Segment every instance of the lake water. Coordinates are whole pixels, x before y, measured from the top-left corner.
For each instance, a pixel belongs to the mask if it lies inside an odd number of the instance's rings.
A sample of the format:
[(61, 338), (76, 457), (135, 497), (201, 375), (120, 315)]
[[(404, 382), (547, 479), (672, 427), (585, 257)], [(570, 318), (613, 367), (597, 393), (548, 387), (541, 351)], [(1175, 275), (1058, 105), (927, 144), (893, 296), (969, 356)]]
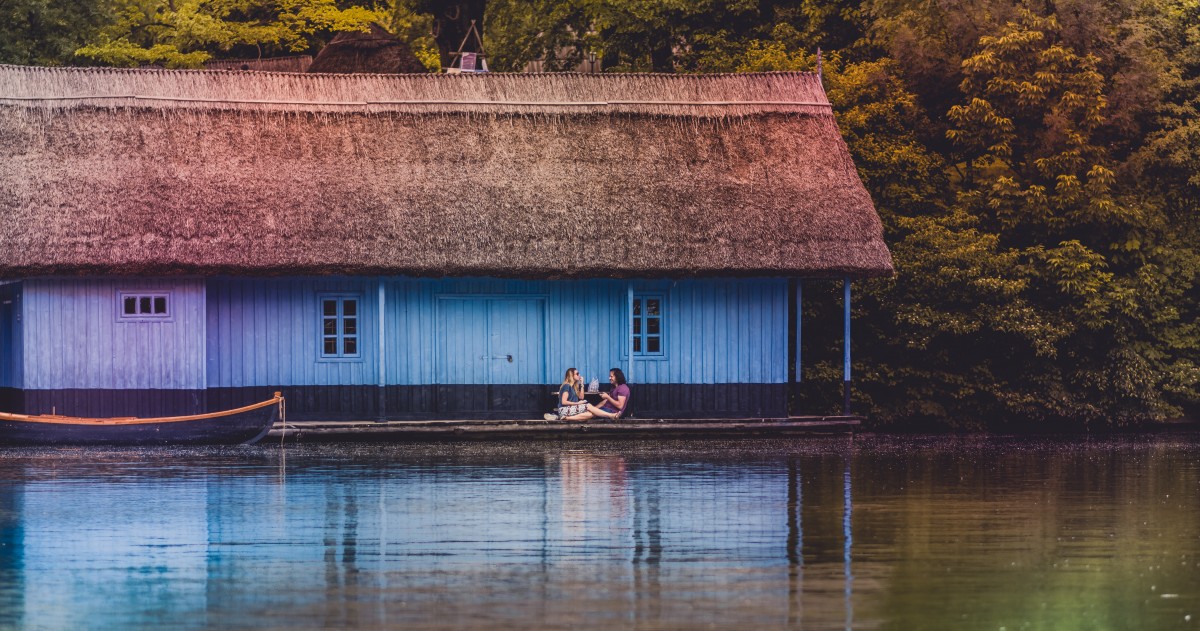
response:
[(34, 629), (411, 627), (549, 628), (1062, 629), (1200, 629), (1200, 436), (1177, 435), (1079, 439), (860, 436), (781, 440), (386, 444), (272, 444), (238, 448), (4, 450), (0, 459), (0, 627)]

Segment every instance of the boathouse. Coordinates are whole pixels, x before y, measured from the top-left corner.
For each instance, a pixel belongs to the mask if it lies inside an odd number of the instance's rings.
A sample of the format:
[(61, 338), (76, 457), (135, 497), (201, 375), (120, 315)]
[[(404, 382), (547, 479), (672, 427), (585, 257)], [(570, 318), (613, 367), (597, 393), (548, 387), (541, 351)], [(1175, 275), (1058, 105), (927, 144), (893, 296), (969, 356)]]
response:
[(534, 418), (550, 407), (550, 389), (572, 365), (606, 385), (608, 368), (621, 367), (629, 377), (633, 415), (658, 418), (787, 416), (788, 376), (797, 373), (797, 298), (809, 278), (844, 282), (847, 301), (853, 280), (893, 272), (877, 213), (855, 170), (818, 76), (807, 73), (712, 75), (338, 75), (0, 66), (0, 410), (85, 416), (154, 415), (216, 410), (285, 393), (290, 418)]

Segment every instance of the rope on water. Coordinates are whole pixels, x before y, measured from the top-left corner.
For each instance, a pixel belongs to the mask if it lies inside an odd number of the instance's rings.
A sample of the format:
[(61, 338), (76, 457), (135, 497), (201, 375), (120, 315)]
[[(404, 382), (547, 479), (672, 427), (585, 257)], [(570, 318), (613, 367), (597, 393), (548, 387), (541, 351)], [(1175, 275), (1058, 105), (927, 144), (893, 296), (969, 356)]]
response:
[(287, 430), (286, 415), (286, 399), (281, 396), (279, 403), (281, 431), (281, 449), (283, 446)]
[(281, 432), (280, 467), (280, 481), (281, 485), (285, 481), (286, 471), (286, 452), (284, 443), (286, 435), (287, 424), (286, 421), (286, 399), (279, 395), (279, 405), (280, 423), (282, 426)]

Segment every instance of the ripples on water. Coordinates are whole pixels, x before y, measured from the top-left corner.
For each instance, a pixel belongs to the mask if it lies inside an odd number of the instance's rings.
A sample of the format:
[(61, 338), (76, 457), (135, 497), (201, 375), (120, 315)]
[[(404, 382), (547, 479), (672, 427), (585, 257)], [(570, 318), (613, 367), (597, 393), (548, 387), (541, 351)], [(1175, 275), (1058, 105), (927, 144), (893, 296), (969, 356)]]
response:
[(789, 440), (485, 443), (394, 445), (263, 445), (251, 448), (4, 450), (0, 459), (0, 627), (49, 629), (358, 627), (640, 628), (983, 629), (1200, 629), (1200, 445), (1189, 435), (1062, 440), (991, 438), (903, 438), (861, 436)]

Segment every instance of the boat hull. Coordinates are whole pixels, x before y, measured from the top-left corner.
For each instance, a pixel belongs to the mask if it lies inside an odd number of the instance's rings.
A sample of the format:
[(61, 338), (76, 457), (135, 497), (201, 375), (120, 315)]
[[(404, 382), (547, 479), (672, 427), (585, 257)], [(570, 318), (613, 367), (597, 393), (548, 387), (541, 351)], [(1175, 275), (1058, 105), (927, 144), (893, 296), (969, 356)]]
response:
[(127, 445), (133, 446), (160, 445), (254, 444), (267, 434), (279, 416), (280, 405), (273, 402), (248, 409), (214, 415), (202, 415), (196, 418), (178, 417), (187, 420), (169, 419), (97, 419), (93, 420), (67, 419), (57, 423), (52, 417), (32, 417), (19, 418), (15, 415), (0, 415), (0, 444), (52, 446), (59, 445)]

